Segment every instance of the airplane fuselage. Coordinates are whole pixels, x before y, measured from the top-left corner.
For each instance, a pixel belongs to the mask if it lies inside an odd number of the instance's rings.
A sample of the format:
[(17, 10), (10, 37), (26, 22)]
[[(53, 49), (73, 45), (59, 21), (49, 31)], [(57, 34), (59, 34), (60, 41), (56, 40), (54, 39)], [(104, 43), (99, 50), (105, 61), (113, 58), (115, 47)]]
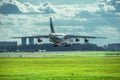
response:
[(49, 35), (49, 39), (54, 45), (59, 46), (64, 45), (68, 46), (72, 44), (73, 40), (70, 38), (65, 38), (65, 35), (67, 34), (59, 33), (50, 33)]

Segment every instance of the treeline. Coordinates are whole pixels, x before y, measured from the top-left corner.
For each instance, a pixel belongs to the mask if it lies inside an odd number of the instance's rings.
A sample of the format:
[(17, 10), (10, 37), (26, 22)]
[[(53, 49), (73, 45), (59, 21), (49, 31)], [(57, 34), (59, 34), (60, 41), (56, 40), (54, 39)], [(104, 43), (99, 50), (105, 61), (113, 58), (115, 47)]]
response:
[(88, 43), (86, 44), (82, 44), (78, 43), (72, 44), (72, 45), (67, 47), (63, 46), (56, 47), (52, 44), (48, 43), (50, 44), (43, 44), (29, 45), (20, 45), (16, 46), (18, 45), (8, 46), (0, 46), (0, 52), (17, 52), (15, 51), (22, 52), (31, 52), (46, 51), (120, 51), (120, 44), (110, 44), (106, 45), (103, 47), (98, 46), (95, 44)]
[(18, 46), (17, 49), (19, 51), (101, 51), (106, 50), (102, 48), (104, 47), (100, 47), (95, 44), (74, 44), (70, 46), (66, 47), (64, 46), (54, 47), (54, 45), (52, 44), (38, 44), (40, 45), (36, 44), (37, 45), (23, 45), (25, 46), (22, 45)]

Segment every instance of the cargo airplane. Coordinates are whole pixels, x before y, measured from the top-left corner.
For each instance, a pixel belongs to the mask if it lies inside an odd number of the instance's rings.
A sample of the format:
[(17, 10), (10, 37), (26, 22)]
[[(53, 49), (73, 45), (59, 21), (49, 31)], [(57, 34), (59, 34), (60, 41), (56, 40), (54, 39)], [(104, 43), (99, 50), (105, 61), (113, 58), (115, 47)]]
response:
[(70, 35), (62, 33), (55, 33), (55, 31), (53, 25), (52, 19), (50, 16), (50, 25), (51, 33), (50, 33), (47, 35), (41, 35), (31, 36), (17, 37), (12, 37), (15, 38), (37, 38), (38, 43), (39, 42), (40, 42), (44, 41), (41, 39), (46, 38), (48, 38), (50, 42), (52, 42), (53, 43), (55, 47), (62, 46), (62, 45), (66, 47), (72, 45), (72, 44), (74, 41), (74, 39), (77, 43), (78, 42), (81, 40), (78, 38), (83, 38), (85, 43), (88, 43), (90, 41), (87, 39), (93, 38), (91, 39), (98, 38), (104, 39), (107, 37), (100, 37), (90, 36), (76, 35)]

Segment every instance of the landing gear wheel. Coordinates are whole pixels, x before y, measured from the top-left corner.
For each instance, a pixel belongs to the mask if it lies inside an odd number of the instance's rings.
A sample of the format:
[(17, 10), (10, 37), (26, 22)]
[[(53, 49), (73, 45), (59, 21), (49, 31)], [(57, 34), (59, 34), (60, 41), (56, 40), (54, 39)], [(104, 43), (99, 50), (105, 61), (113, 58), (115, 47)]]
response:
[(54, 47), (60, 47), (58, 45), (54, 45)]
[(65, 47), (68, 47), (72, 45), (70, 45), (65, 45)]

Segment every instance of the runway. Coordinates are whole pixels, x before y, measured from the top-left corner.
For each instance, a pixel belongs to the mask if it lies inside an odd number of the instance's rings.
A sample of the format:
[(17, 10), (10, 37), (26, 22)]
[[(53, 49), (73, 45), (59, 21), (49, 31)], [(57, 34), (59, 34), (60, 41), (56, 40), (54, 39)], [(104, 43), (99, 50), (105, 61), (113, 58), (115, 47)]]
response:
[(64, 51), (60, 52), (62, 51), (58, 51), (56, 52), (14, 52), (0, 53), (0, 56), (1, 58), (4, 57), (2, 58), (7, 57), (34, 57), (45, 58), (49, 58), (64, 57), (98, 57), (113, 56), (120, 56), (120, 52), (115, 52), (101, 51)]

